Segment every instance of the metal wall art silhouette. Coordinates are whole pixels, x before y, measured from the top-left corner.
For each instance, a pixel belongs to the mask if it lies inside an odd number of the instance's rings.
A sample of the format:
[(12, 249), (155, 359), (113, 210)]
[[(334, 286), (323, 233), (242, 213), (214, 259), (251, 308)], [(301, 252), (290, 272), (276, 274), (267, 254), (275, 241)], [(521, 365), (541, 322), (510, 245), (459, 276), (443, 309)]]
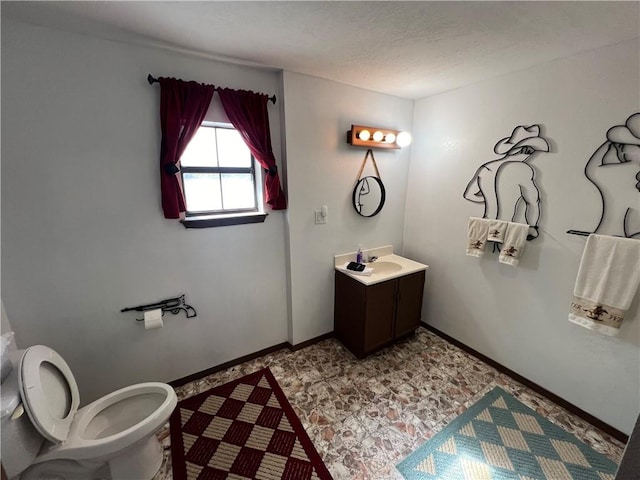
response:
[(640, 158), (640, 113), (635, 113), (628, 118), (624, 125), (617, 125), (609, 129), (606, 134), (606, 141), (596, 149), (586, 164), (584, 171), (585, 176), (597, 189), (600, 199), (600, 219), (592, 231), (570, 230), (566, 233), (586, 236), (592, 233), (599, 233), (632, 238), (640, 238)]
[(546, 139), (540, 135), (540, 126), (535, 124), (528, 126), (517, 126), (509, 137), (502, 138), (494, 147), (494, 152), (502, 157), (482, 164), (468, 183), (462, 197), (472, 202), (484, 204), (483, 218), (530, 224), (528, 240), (538, 237), (538, 224), (541, 212), (540, 191), (535, 180), (535, 171), (530, 162), (538, 152), (549, 152), (549, 145)]

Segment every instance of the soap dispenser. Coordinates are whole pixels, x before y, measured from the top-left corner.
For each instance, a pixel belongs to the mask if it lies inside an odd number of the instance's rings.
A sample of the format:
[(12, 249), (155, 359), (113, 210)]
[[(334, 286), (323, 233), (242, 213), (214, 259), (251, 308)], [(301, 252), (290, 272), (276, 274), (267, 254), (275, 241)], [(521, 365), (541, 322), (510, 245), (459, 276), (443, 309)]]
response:
[(359, 245), (358, 248), (356, 258), (356, 263), (361, 264), (363, 263), (363, 258), (362, 245)]

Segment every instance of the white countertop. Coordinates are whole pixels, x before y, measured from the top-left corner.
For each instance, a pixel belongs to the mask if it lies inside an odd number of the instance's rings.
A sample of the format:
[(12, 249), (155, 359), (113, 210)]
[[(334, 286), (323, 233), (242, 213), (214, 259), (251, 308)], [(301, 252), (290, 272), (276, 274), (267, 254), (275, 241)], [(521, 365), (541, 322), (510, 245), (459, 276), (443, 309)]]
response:
[[(423, 264), (398, 255), (393, 254), (393, 248), (388, 246), (375, 249), (365, 250), (365, 258), (370, 255), (375, 255), (379, 257), (373, 262), (364, 264), (369, 268), (373, 268), (373, 272), (369, 275), (365, 275), (359, 274), (345, 268), (349, 261), (355, 261), (356, 252), (334, 256), (334, 266), (335, 270), (342, 272), (354, 279), (365, 285), (372, 285), (396, 278), (428, 269), (428, 265)], [(380, 271), (376, 272), (376, 264), (378, 264)]]

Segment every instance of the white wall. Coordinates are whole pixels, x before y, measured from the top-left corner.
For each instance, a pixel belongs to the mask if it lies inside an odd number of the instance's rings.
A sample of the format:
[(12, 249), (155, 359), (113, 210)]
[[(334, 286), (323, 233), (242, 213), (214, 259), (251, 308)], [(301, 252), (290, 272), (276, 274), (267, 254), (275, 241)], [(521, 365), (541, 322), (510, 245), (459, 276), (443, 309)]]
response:
[[(284, 71), (287, 175), (289, 188), (288, 229), (292, 331), (290, 338), (294, 344), (313, 338), (333, 330), (333, 290), (334, 286), (333, 255), (355, 251), (360, 243), (366, 248), (392, 244), (401, 252), (409, 155), (409, 149), (374, 152), (387, 195), (385, 206), (377, 216), (370, 218), (359, 217), (352, 205), (352, 193), (366, 150), (346, 144), (346, 133), (352, 124), (369, 125), (411, 131), (413, 101), (368, 91), (334, 82)], [(314, 211), (320, 209), (322, 205), (328, 205), (328, 223), (318, 225), (314, 224)], [(373, 174), (370, 160), (364, 173)]]
[[(598, 194), (583, 176), (584, 165), (598, 146), (604, 142), (607, 129), (626, 120), (630, 114), (640, 111), (639, 46), (638, 39), (554, 62), (416, 102), (414, 136), (409, 176), (404, 243), (407, 255), (430, 265), (423, 311), (425, 321), (626, 433), (630, 432), (640, 408), (640, 316), (637, 297), (616, 339), (605, 337), (566, 321), (585, 238), (565, 234), (568, 229), (586, 230), (597, 223)], [(466, 184), (480, 164), (494, 159), (493, 146), (500, 139), (509, 135), (515, 126), (540, 123), (553, 151), (539, 154), (533, 161), (542, 194), (543, 209), (540, 238), (528, 244), (519, 268), (498, 264), (497, 255), (488, 253), (481, 259), (465, 256), (467, 217), (482, 216), (482, 206), (462, 199)], [(633, 191), (632, 183), (621, 183), (619, 193)]]
[[(2, 17), (2, 298), (20, 346), (44, 343), (60, 352), (75, 373), (84, 403), (125, 384), (142, 381), (170, 381), (287, 340), (284, 212), (271, 212), (265, 223), (188, 231), (177, 221), (162, 218), (159, 188), (159, 86), (146, 83), (147, 74), (184, 78), (236, 88), (275, 93), (282, 99), (280, 73), (229, 65), (168, 52), (116, 43), (14, 22)], [(120, 313), (121, 308), (155, 301), (182, 293), (199, 314), (193, 319), (165, 314), (164, 329), (147, 331), (135, 321), (136, 313)], [(279, 159), (281, 148), (279, 104), (270, 108), (274, 151)]]
[[(152, 380), (169, 381), (290, 339), (295, 345), (333, 330), (333, 255), (355, 250), (360, 243), (367, 247), (392, 244), (401, 252), (408, 167), (410, 149), (375, 152), (388, 200), (381, 214), (369, 220), (358, 216), (351, 205), (351, 194), (365, 151), (346, 145), (346, 132), (352, 123), (411, 130), (414, 102), (311, 77), (239, 67), (149, 48), (137, 47), (24, 24), (3, 17), (3, 51), (2, 200), (5, 206), (2, 218), (3, 298), (20, 346), (43, 343), (61, 352), (75, 373), (85, 402), (124, 384)], [(275, 154), (287, 168), (280, 169), (289, 186), (289, 210), (271, 213), (264, 224), (185, 231), (180, 223), (161, 217), (157, 162), (160, 138), (158, 117), (159, 87), (147, 85), (146, 74), (170, 76), (278, 94), (278, 105), (269, 107)], [(167, 316), (162, 330), (144, 331), (133, 313), (121, 314), (119, 309), (156, 300), (184, 292), (199, 317)], [(329, 205), (328, 224), (314, 225), (314, 210)], [(280, 149), (287, 137), (287, 150)]]

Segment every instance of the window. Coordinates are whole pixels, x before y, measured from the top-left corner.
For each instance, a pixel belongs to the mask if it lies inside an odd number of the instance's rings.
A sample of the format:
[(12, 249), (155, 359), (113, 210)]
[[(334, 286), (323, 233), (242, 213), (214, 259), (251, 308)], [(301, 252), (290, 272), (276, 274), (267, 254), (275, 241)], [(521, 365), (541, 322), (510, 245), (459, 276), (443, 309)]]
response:
[(192, 228), (262, 222), (266, 216), (262, 210), (260, 171), (248, 148), (237, 131), (230, 126), (205, 122), (198, 130), (181, 157), (181, 172), (186, 206), (185, 227)]

